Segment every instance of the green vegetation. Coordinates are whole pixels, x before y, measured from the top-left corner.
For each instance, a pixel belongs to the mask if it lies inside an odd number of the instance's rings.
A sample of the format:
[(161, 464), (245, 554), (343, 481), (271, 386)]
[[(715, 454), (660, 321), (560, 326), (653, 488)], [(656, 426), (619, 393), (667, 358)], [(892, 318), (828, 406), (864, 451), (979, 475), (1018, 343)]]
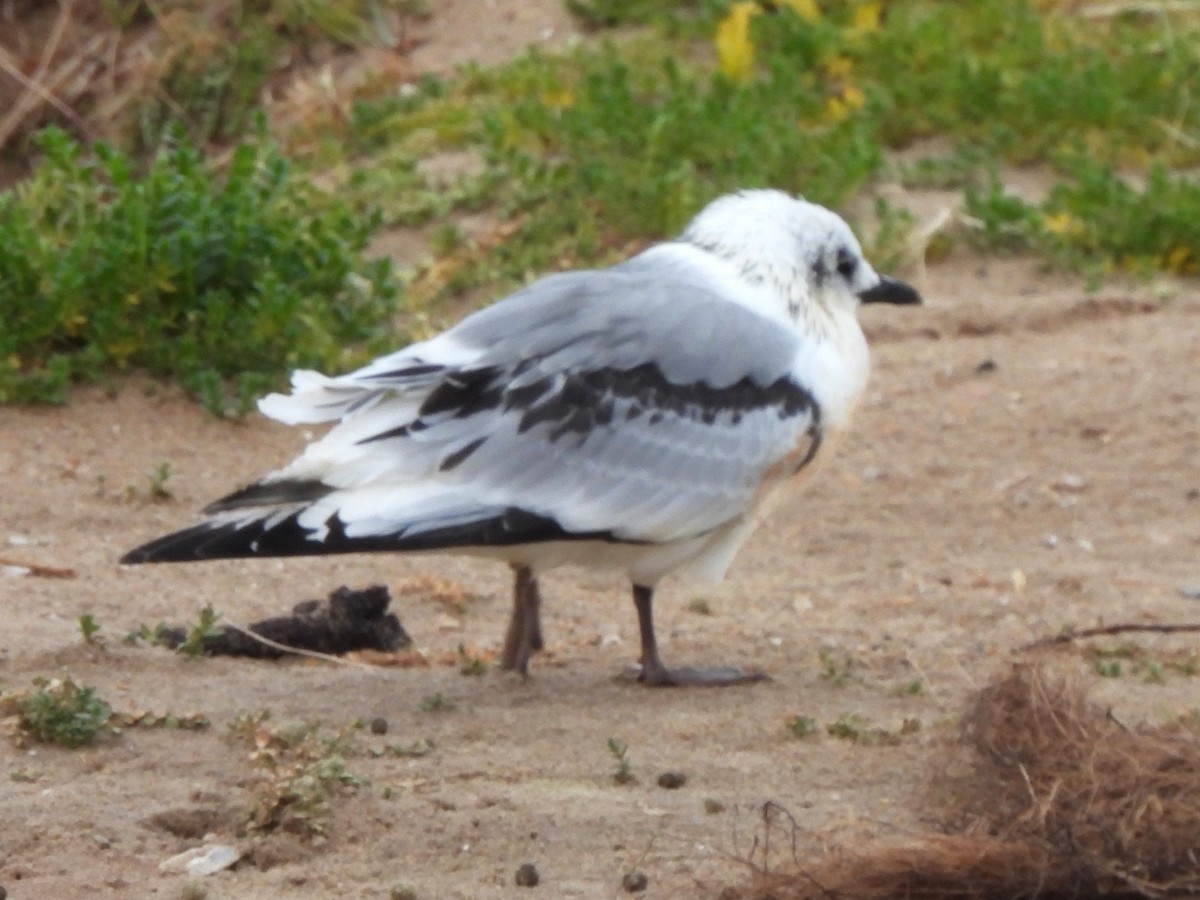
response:
[[(420, 0), (401, 0), (390, 19), (362, 0), (317, 0), (299, 5), (267, 2), (191, 12), (172, 28), (149, 102), (135, 104), (126, 142), (142, 157), (98, 145), (90, 153), (54, 130), (40, 136), (42, 161), (32, 178), (0, 200), (0, 402), (61, 401), (69, 384), (132, 368), (176, 379), (214, 411), (238, 412), (297, 365), (344, 370), (372, 351), (404, 342), (406, 335), (388, 334), (397, 299), (387, 264), (363, 262), (362, 253), (376, 226), (425, 226), (435, 258), (405, 289), (414, 332), (437, 304), (481, 287), (494, 296), (545, 270), (609, 262), (676, 230), (709, 198), (736, 187), (773, 185), (839, 208), (879, 179), (964, 192), (963, 214), (946, 222), (927, 252), (940, 255), (965, 242), (988, 252), (1026, 252), (1096, 277), (1118, 272), (1200, 275), (1200, 183), (1181, 174), (1200, 166), (1200, 106), (1191, 95), (1200, 63), (1200, 15), (1193, 11), (1084, 15), (1067, 3), (995, 0), (970, 3), (788, 0), (567, 0), (591, 37), (561, 56), (533, 51), (492, 70), (469, 65), (448, 78), (424, 76), (398, 90), (393, 73), (379, 71), (350, 86), (332, 82), (319, 102), (281, 101), (271, 108), (270, 133), (254, 111), (289, 48), (295, 61), (317, 46), (400, 40), (394, 29), (429, 11)], [(914, 222), (894, 197), (857, 223), (873, 260), (887, 268), (913, 252), (906, 237)], [(1048, 176), (1045, 196), (1018, 196), (1004, 186), (1013, 166), (1036, 166)], [(193, 142), (246, 142), (210, 168)], [(300, 173), (333, 187), (338, 199), (311, 187)], [(470, 213), (483, 228), (463, 228), (459, 216)]]
[(614, 770), (612, 776), (614, 782), (620, 785), (628, 785), (636, 782), (636, 777), (632, 771), (632, 765), (628, 753), (628, 745), (614, 737), (609, 737), (606, 743), (607, 749), (614, 762)]
[(217, 624), (220, 618), (220, 614), (214, 611), (211, 605), (206, 605), (198, 612), (197, 621), (187, 629), (186, 637), (176, 650), (192, 659), (197, 659), (205, 654), (205, 641), (222, 633), (222, 629)]
[(149, 477), (148, 493), (151, 498), (156, 501), (171, 500), (173, 496), (167, 485), (172, 473), (171, 465), (168, 461), (164, 461), (157, 465)]
[[(141, 709), (116, 713), (108, 703), (98, 697), (94, 687), (81, 685), (68, 675), (61, 678), (35, 677), (33, 687), (0, 694), (0, 715), (11, 729), (10, 735), (20, 747), (30, 740), (72, 748), (76, 748), (90, 744), (103, 732), (116, 736), (126, 728), (151, 728), (198, 730), (209, 727), (210, 721), (200, 713), (158, 713)], [(80, 619), (81, 629), (85, 619), (91, 618), (86, 615)]]
[(826, 725), (826, 731), (832, 738), (870, 746), (893, 745), (898, 743), (904, 738), (920, 731), (921, 727), (920, 720), (906, 717), (895, 731), (873, 725), (862, 717), (852, 714), (846, 714)]
[(792, 718), (788, 723), (788, 730), (792, 736), (799, 739), (803, 739), (819, 733), (819, 729), (817, 723), (813, 718), (807, 716), (799, 715)]
[[(212, 175), (199, 151), (179, 134), (138, 176), (135, 162), (123, 153), (98, 144), (93, 159), (61, 132), (50, 130), (40, 138), (45, 158), (35, 175), (0, 200), (0, 402), (61, 401), (71, 380), (93, 379), (109, 371), (135, 367), (177, 378), (213, 412), (242, 411), (289, 366), (343, 367), (352, 360), (345, 348), (371, 336), (392, 312), (394, 295), (387, 262), (364, 263), (360, 256), (374, 223), (293, 178), (290, 164), (266, 143), (239, 147), (222, 177)], [(233, 380), (233, 396), (226, 393), (226, 379)]]
[(80, 685), (68, 676), (61, 679), (34, 678), (34, 689), (15, 692), (0, 698), (0, 708), (15, 707), (18, 717), (18, 730), (15, 736), (19, 741), (26, 737), (42, 743), (56, 744), (68, 748), (75, 748), (91, 743), (106, 726), (112, 714), (110, 706), (97, 696), (94, 687)]
[(421, 710), (427, 712), (448, 712), (454, 710), (456, 705), (453, 701), (448, 699), (440, 692), (436, 692), (422, 698), (420, 705)]
[[(1118, 17), (1101, 20), (999, 0), (967, 4), (922, 2), (814, 4), (796, 0), (746, 17), (743, 34), (729, 38), (732, 10), (725, 4), (684, 5), (693, 15), (685, 29), (647, 3), (588, 3), (587, 22), (659, 22), (621, 43), (589, 44), (562, 58), (533, 53), (495, 71), (466, 70), (455, 81), (422, 87), (421, 95), (370, 116), (373, 135), (413, 161), (432, 152), (475, 148), (484, 164), (457, 181), (461, 208), (472, 208), (483, 193), (511, 226), (475, 248), (459, 246), (414, 287), (421, 299), (455, 294), (479, 284), (515, 283), (533, 271), (621, 256), (643, 240), (673, 233), (708, 199), (735, 186), (774, 185), (840, 206), (870, 179), (892, 174), (907, 183), (969, 188), (967, 235), (986, 244), (1037, 252), (1057, 263), (1100, 271), (1158, 269), (1187, 274), (1197, 271), (1200, 239), (1194, 184), (1169, 173), (1200, 163), (1200, 109), (1190, 99), (1191, 74), (1200, 63), (1200, 17)], [(1005, 165), (1046, 165), (1059, 184), (1039, 203), (1002, 193), (998, 174)], [(895, 255), (905, 225), (885, 209), (869, 251), (882, 260)], [(361, 157), (352, 183), (360, 189), (397, 182)], [(409, 202), (402, 214), (393, 206), (385, 215), (416, 222), (443, 209)], [(407, 198), (427, 192), (413, 162)], [(912, 160), (890, 164), (886, 151), (904, 149)], [(713, 62), (713, 33), (724, 31)], [(1129, 180), (1124, 171), (1149, 173)]]
[(79, 617), (78, 622), (79, 630), (84, 643), (93, 646), (102, 646), (104, 640), (97, 636), (102, 627), (100, 623), (92, 613), (84, 613)]
[(329, 801), (343, 788), (359, 788), (365, 782), (349, 771), (347, 760), (355, 734), (361, 726), (357, 722), (333, 734), (326, 734), (315, 724), (292, 727), (276, 726), (270, 723), (270, 713), (263, 711), (256, 714), (243, 714), (236, 717), (229, 725), (231, 734), (251, 749), (250, 758), (260, 776), (252, 788), (247, 814), (247, 827), (259, 831), (270, 831), (281, 828), (290, 832), (310, 836), (324, 833), (323, 820), (329, 810)]
[(1097, 675), (1107, 678), (1118, 678), (1127, 674), (1138, 677), (1147, 684), (1162, 684), (1166, 682), (1168, 673), (1183, 677), (1194, 677), (1200, 673), (1200, 660), (1194, 652), (1160, 649), (1154, 652), (1134, 643), (1123, 643), (1110, 646), (1100, 646), (1089, 648), (1085, 655), (1090, 660)]

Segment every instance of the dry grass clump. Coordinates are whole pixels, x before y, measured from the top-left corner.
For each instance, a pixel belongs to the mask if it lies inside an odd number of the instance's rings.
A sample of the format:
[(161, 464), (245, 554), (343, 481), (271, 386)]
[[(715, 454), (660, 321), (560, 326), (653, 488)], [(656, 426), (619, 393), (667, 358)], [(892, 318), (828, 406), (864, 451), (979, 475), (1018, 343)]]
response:
[[(174, 0), (145, 5), (93, 0), (8, 0), (0, 14), (0, 152), (19, 162), (28, 154), (21, 141), (47, 124), (59, 124), (84, 141), (103, 140), (140, 151), (155, 149), (169, 123), (182, 123), (199, 145), (224, 145), (246, 132), (260, 107), (270, 108), (273, 95), (301, 89), (300, 100), (317, 105), (330, 86), (317, 90), (303, 75), (306, 69), (322, 69), (349, 49), (370, 45), (387, 49), (372, 60), (384, 63), (411, 43), (405, 28), (425, 10), (417, 0), (396, 0), (380, 4), (363, 0), (329, 0), (300, 4), (283, 0), (194, 2)], [(311, 117), (293, 104), (290, 115)]]
[(964, 737), (977, 756), (972, 775), (951, 785), (948, 816), (962, 823), (955, 833), (935, 833), (875, 842), (856, 852), (840, 852), (813, 862), (800, 861), (797, 873), (768, 875), (740, 896), (749, 900), (929, 898), (1152, 898), (1200, 896), (1200, 742), (1184, 729), (1128, 728), (1089, 701), (1080, 687), (1053, 679), (1036, 666), (1021, 665), (982, 692), (967, 717)]

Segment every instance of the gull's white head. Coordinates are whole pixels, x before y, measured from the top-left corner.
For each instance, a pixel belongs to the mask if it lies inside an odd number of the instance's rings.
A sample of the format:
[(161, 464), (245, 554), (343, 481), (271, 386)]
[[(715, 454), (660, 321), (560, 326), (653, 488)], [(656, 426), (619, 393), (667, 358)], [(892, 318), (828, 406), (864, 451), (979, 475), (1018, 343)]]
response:
[(685, 229), (680, 240), (704, 250), (726, 261), (747, 281), (769, 287), (786, 303), (789, 316), (796, 321), (809, 318), (817, 309), (833, 316), (841, 312), (853, 315), (861, 302), (920, 303), (919, 293), (905, 283), (879, 275), (863, 257), (860, 244), (845, 221), (826, 208), (775, 190), (747, 190), (717, 198), (702, 210)]

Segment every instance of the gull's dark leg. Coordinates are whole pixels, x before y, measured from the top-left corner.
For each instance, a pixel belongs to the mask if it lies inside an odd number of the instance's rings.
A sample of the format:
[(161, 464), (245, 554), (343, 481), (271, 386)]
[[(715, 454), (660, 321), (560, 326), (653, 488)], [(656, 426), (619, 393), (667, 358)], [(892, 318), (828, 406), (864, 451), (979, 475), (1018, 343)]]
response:
[(513, 609), (502, 652), (500, 667), (505, 670), (517, 671), (524, 677), (528, 677), (528, 663), (533, 653), (542, 649), (544, 645), (540, 621), (540, 610), (541, 600), (537, 580), (530, 569), (525, 566), (514, 565)]
[(653, 588), (634, 584), (633, 597), (638, 616), (641, 645), (641, 673), (638, 679), (646, 686), (657, 687), (687, 685), (708, 686), (725, 686), (769, 680), (769, 676), (760, 672), (748, 672), (728, 667), (667, 669), (658, 653), (652, 614)]

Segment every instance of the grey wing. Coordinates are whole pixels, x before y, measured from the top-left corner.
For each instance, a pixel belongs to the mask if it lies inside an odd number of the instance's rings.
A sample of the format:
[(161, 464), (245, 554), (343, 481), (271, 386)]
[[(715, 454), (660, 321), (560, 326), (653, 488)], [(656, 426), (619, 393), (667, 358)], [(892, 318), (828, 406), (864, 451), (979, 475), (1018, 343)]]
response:
[[(342, 422), (290, 466), (209, 508), (214, 514), (267, 504), (304, 503), (299, 522), (320, 542), (330, 530), (362, 542), (392, 535), (411, 544), (421, 533), (444, 535), (461, 545), (473, 542), (472, 524), (525, 513), (548, 535), (606, 535), (616, 540), (662, 542), (701, 535), (747, 514), (761, 494), (764, 480), (781, 467), (797, 469), (811, 458), (820, 442), (821, 414), (812, 395), (790, 376), (798, 344), (792, 331), (693, 282), (628, 267), (552, 276), (469, 318), (438, 337), (379, 360), (360, 371), (318, 383), (306, 396), (346, 410)], [(279, 403), (308, 403), (303, 390)]]
[(592, 369), (553, 375), (502, 395), (497, 421), (487, 438), (477, 438), (441, 460), (441, 477), (471, 486), (477, 496), (493, 506), (513, 506), (553, 521), (570, 534), (605, 534), (624, 541), (667, 542), (701, 535), (751, 512), (776, 466), (798, 470), (814, 455), (820, 440), (820, 414), (810, 394), (785, 376), (763, 386), (747, 378), (721, 389), (699, 382), (676, 384), (650, 362), (628, 370)]

